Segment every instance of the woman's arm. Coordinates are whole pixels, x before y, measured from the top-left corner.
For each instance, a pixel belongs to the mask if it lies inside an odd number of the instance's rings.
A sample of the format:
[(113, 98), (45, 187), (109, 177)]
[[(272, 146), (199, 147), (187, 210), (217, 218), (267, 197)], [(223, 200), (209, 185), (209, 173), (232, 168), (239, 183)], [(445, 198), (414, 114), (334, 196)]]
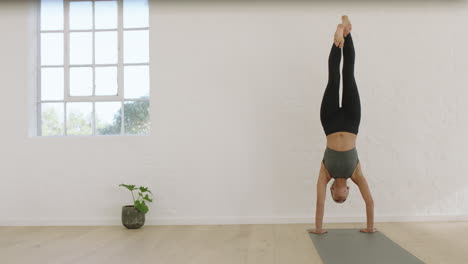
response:
[(374, 204), (370, 189), (361, 169), (360, 163), (358, 163), (358, 165), (356, 169), (355, 175), (353, 175), (352, 179), (358, 186), (362, 196), (365, 202), (366, 206), (367, 224), (367, 228), (363, 229), (360, 230), (363, 232), (374, 232), (376, 231), (374, 227)]
[(318, 234), (322, 234), (327, 232), (328, 231), (322, 229), (323, 220), (325, 203), (326, 192), (326, 188), (330, 178), (326, 170), (322, 162), (319, 175), (317, 182), (317, 190), (316, 211), (315, 222), (316, 228), (314, 229), (309, 229), (308, 232)]

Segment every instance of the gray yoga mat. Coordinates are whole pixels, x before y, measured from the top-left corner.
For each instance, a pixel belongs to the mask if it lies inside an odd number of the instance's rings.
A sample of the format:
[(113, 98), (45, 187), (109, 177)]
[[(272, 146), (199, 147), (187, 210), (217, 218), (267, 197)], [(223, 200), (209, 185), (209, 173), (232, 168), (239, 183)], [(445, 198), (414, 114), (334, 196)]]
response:
[(310, 233), (310, 236), (324, 264), (396, 264), (419, 264), (423, 262), (391, 240), (379, 231), (374, 233), (362, 233), (356, 229), (330, 229), (327, 234), (318, 235)]

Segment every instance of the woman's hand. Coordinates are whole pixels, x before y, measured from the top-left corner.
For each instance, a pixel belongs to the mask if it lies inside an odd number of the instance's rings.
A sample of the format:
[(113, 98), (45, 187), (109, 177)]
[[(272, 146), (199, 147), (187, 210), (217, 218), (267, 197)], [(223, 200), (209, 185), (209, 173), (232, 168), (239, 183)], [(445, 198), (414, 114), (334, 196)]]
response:
[(307, 231), (310, 233), (317, 234), (318, 234), (318, 235), (327, 233), (328, 231), (324, 229), (308, 229)]
[(377, 229), (375, 228), (363, 228), (365, 229), (361, 229), (360, 232), (367, 233), (372, 233), (377, 232)]

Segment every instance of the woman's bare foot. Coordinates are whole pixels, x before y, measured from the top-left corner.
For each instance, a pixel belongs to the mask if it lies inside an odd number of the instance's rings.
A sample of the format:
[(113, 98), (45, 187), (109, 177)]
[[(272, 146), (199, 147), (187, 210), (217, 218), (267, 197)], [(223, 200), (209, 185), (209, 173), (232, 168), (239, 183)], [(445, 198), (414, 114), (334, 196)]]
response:
[(309, 233), (318, 234), (318, 235), (327, 233), (329, 231), (322, 229), (308, 229), (307, 232)]
[(352, 25), (348, 17), (349, 16), (343, 15), (342, 18), (342, 23), (344, 27), (344, 37), (345, 37), (350, 33), (352, 29)]
[(377, 229), (375, 228), (364, 228), (359, 230), (361, 231), (359, 232), (368, 233), (372, 233), (377, 232)]
[(338, 24), (336, 32), (334, 38), (334, 42), (337, 47), (342, 48), (343, 48), (344, 44), (344, 39), (343, 35), (344, 31), (344, 27), (343, 24)]

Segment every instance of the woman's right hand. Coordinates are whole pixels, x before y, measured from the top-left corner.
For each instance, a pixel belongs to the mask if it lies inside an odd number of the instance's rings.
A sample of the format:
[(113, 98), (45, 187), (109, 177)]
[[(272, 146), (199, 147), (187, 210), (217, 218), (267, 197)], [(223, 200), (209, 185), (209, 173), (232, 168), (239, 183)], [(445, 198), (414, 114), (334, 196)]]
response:
[(317, 234), (318, 234), (318, 235), (327, 233), (328, 231), (324, 229), (308, 229), (307, 231), (310, 233)]

